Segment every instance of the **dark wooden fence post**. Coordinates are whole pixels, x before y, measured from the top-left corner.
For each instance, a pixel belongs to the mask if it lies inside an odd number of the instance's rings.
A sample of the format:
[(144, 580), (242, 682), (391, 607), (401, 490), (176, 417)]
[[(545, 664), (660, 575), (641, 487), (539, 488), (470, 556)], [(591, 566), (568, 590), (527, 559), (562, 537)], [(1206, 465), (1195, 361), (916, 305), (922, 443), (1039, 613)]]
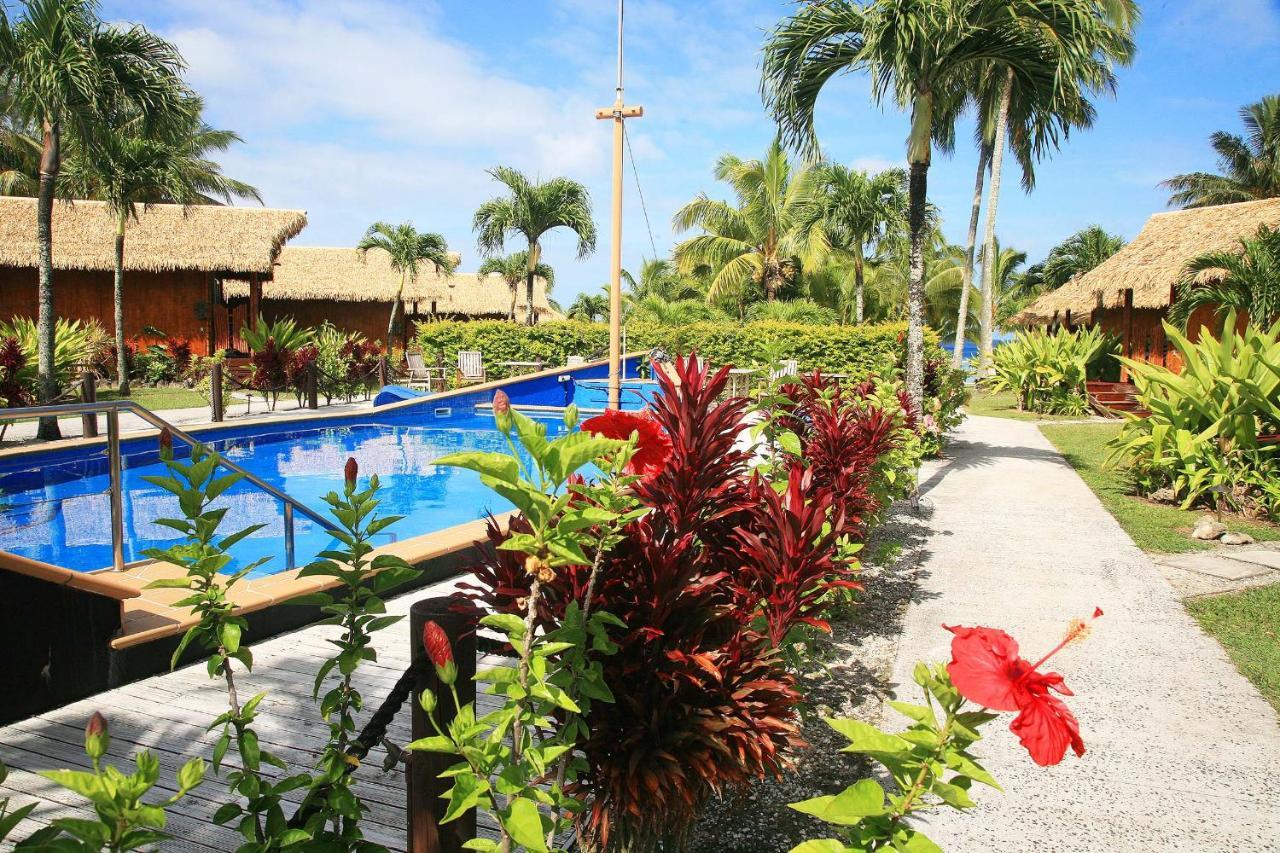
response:
[(377, 369), (378, 379), (380, 390), (390, 384), (388, 357), (385, 355), (379, 357)]
[(211, 421), (220, 423), (224, 418), (223, 379), (223, 364), (219, 361), (214, 361), (211, 366), (210, 383)]
[[(448, 802), (439, 796), (450, 787), (448, 780), (441, 780), (438, 775), (456, 762), (456, 757), (440, 753), (412, 752), (407, 761), (407, 807), (408, 853), (462, 853), (465, 842), (476, 837), (476, 811), (472, 810), (449, 824), (440, 825)], [(475, 622), (467, 617), (449, 610), (452, 599), (443, 596), (417, 601), (410, 608), (411, 657), (414, 661), (426, 655), (422, 642), (423, 628), (428, 621), (436, 621), (451, 639), (458, 670), (456, 686), (462, 704), (475, 701), (476, 643)], [(455, 708), (447, 686), (440, 682), (433, 667), (427, 666), (418, 678), (411, 701), (412, 709), (411, 735), (413, 739), (436, 735), (435, 729), (417, 699), (424, 689), (431, 689), (438, 698), (436, 717), (442, 728), (446, 727), (455, 715)]]
[(318, 364), (314, 360), (307, 363), (306, 372), (306, 407), (311, 410), (318, 410)]
[[(96, 389), (96, 374), (91, 370), (87, 370), (82, 374), (80, 394), (81, 401), (87, 403), (97, 402)], [(82, 436), (89, 438), (99, 436), (97, 412), (82, 415)]]

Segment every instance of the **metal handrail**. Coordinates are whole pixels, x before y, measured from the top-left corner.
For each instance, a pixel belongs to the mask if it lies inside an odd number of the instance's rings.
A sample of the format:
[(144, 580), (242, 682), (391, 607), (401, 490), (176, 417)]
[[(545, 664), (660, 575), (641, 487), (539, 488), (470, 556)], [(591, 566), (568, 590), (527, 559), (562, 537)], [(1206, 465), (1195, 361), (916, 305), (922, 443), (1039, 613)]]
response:
[[(119, 572), (124, 569), (123, 547), (124, 543), (122, 495), (123, 490), (120, 445), (119, 413), (129, 411), (159, 429), (168, 429), (171, 435), (193, 447), (204, 445), (199, 440), (132, 400), (59, 404), (3, 410), (2, 420), (13, 420), (104, 413), (107, 417), (107, 448), (109, 469), (113, 562), (113, 568)], [(243, 479), (283, 503), (286, 569), (296, 568), (294, 525), (295, 509), (328, 530), (337, 529), (333, 522), (221, 454), (215, 454), (219, 464), (240, 475)]]

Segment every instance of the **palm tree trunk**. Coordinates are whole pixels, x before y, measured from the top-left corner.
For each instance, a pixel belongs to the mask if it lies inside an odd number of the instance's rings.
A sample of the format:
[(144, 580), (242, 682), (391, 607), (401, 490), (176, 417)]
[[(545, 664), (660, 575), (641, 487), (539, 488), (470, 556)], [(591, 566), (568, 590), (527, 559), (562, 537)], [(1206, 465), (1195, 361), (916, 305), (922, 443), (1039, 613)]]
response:
[(534, 287), (535, 271), (540, 259), (540, 245), (535, 242), (529, 245), (526, 278), (526, 296), (527, 300), (526, 311), (526, 325), (531, 326), (535, 325), (536, 317), (534, 306)]
[(405, 285), (407, 272), (402, 271), (399, 287), (391, 309), (390, 317), (387, 334), (387, 350), (388, 354), (391, 352), (392, 344), (397, 317), (401, 306), (403, 290)]
[(958, 310), (952, 365), (956, 370), (962, 366), (964, 345), (966, 341), (969, 300), (972, 286), (977, 234), (985, 172), (991, 157), (991, 145), (985, 142), (980, 146), (978, 166), (976, 176), (967, 238), (965, 264), (962, 271), (962, 288)]
[(928, 162), (912, 161), (910, 165), (908, 223), (910, 233), (908, 299), (908, 321), (906, 367), (906, 382), (908, 395), (917, 408), (917, 412), (923, 412), (924, 358), (924, 318), (925, 310), (923, 245), (925, 237), (925, 209), (927, 189)]
[(855, 290), (855, 321), (859, 324), (864, 322), (865, 288), (863, 246), (859, 243), (855, 248), (856, 252), (854, 258)]
[(513, 281), (509, 283), (510, 295), (510, 308), (508, 316), (509, 322), (515, 322), (516, 316), (516, 310), (518, 299), (518, 283)]
[(983, 303), (981, 309), (979, 373), (980, 378), (989, 374), (992, 359), (995, 306), (996, 300), (994, 290), (995, 279), (994, 273), (997, 260), (995, 256), (995, 231), (1001, 181), (1001, 172), (1014, 72), (1010, 69), (1007, 74), (995, 127), (991, 160), (991, 180), (989, 190), (983, 249), (982, 276)]
[(129, 396), (130, 392), (125, 338), (123, 293), (124, 271), (125, 227), (127, 213), (123, 208), (119, 214), (115, 244), (114, 290), (113, 294), (114, 308), (115, 339), (120, 396)]
[[(40, 402), (47, 404), (52, 403), (60, 392), (55, 371), (55, 318), (52, 260), (52, 213), (56, 180), (60, 166), (60, 128), (58, 122), (45, 120), (44, 125), (43, 144), (40, 171), (37, 217), (37, 234), (39, 254), (38, 279), (38, 391)], [(62, 438), (56, 417), (40, 418), (37, 435), (39, 439), (52, 440)]]

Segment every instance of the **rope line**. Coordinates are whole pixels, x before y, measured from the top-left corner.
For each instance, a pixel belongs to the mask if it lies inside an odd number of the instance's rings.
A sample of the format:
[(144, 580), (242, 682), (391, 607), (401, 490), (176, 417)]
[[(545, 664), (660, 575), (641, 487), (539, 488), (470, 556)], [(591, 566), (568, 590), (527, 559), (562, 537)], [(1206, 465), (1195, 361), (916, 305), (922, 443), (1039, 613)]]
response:
[(625, 122), (623, 122), (624, 139), (632, 168), (643, 216), (645, 221), (652, 252), (655, 260), (658, 255), (651, 225), (639, 177), (634, 154)]

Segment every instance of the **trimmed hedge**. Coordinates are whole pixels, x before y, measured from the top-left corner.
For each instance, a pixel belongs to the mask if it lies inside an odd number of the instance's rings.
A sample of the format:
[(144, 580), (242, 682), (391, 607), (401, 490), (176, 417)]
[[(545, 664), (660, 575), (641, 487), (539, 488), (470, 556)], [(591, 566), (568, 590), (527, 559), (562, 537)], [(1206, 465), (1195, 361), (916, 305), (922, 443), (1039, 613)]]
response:
[[(730, 364), (741, 367), (764, 366), (786, 359), (796, 359), (802, 372), (817, 369), (859, 377), (885, 370), (898, 361), (904, 346), (906, 323), (888, 323), (840, 326), (768, 321), (742, 323), (731, 321), (705, 321), (675, 327), (641, 322), (627, 325), (626, 347), (633, 352), (658, 347), (676, 355), (695, 350), (714, 364)], [(548, 322), (531, 327), (500, 321), (438, 321), (418, 325), (414, 341), (430, 364), (439, 352), (447, 365), (455, 365), (458, 350), (481, 350), (490, 378), (505, 378), (499, 362), (541, 360), (549, 366), (563, 365), (570, 354), (599, 359), (607, 353), (608, 337), (607, 325), (573, 321)], [(927, 347), (937, 356), (938, 340), (933, 332), (926, 332)]]

